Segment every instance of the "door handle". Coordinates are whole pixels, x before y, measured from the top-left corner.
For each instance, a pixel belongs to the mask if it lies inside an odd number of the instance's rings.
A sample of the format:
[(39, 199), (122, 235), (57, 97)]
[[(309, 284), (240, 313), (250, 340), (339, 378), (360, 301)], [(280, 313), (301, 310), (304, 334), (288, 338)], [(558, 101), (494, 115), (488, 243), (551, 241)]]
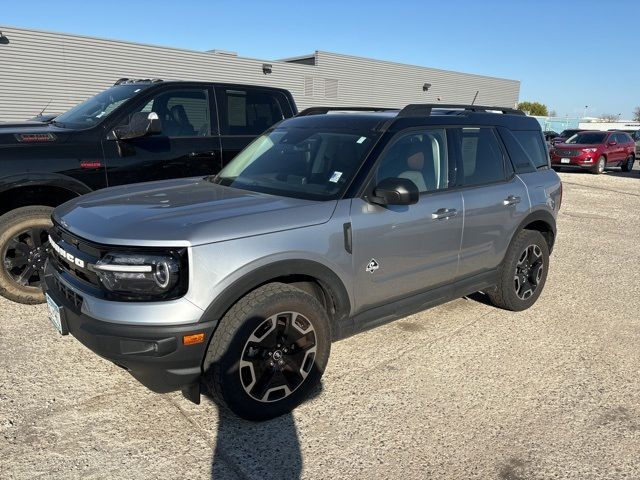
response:
[(431, 217), (434, 219), (438, 220), (447, 219), (456, 216), (458, 213), (456, 209), (451, 209), (441, 208), (436, 211), (432, 213)]
[(199, 158), (197, 157), (204, 158), (215, 158), (218, 152), (214, 151), (208, 151), (204, 152), (190, 152), (187, 157), (194, 158)]
[(507, 206), (514, 205), (521, 202), (521, 198), (518, 196), (509, 195), (504, 201), (503, 199), (503, 205)]

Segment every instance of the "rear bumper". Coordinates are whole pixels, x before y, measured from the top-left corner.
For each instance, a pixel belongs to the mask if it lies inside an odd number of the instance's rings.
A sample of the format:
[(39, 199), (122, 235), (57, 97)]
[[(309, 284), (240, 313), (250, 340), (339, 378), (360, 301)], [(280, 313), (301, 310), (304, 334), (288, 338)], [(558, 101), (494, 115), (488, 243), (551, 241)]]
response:
[[(45, 291), (61, 309), (62, 322), (70, 334), (98, 355), (129, 371), (137, 380), (151, 390), (160, 393), (178, 390), (198, 383), (202, 373), (201, 369), (206, 349), (214, 329), (215, 322), (206, 322), (182, 325), (131, 325), (101, 321), (90, 316), (82, 309), (83, 293), (74, 289), (60, 277), (50, 261), (46, 263), (44, 287)], [(205, 333), (204, 343), (192, 345), (183, 345), (183, 336), (197, 333)]]

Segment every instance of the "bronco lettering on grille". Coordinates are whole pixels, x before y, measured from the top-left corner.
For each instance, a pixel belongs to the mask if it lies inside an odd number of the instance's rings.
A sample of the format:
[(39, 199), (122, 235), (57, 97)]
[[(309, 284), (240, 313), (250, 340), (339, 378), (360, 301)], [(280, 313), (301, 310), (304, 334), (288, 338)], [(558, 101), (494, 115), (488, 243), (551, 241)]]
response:
[(85, 268), (85, 262), (82, 260), (67, 252), (62, 248), (49, 236), (48, 239), (50, 244), (55, 252), (60, 256), (67, 261), (72, 263), (81, 268)]

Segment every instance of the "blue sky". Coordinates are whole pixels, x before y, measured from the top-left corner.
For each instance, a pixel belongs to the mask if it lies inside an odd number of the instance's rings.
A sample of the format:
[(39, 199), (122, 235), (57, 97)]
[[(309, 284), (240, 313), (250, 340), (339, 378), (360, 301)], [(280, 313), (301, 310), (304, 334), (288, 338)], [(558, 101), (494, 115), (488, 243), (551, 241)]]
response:
[(125, 1), (113, 0), (98, 2), (68, 0), (59, 2), (0, 0), (0, 24), (201, 50), (216, 48), (237, 51), (241, 56), (274, 59), (322, 50), (521, 80), (521, 100), (541, 101), (561, 115), (581, 115), (588, 104), (588, 115), (621, 113), (623, 118), (631, 118), (633, 109), (640, 104), (640, 32), (640, 0), (601, 1), (501, 0), (431, 2), (427, 1), (338, 1), (332, 0), (300, 1)]

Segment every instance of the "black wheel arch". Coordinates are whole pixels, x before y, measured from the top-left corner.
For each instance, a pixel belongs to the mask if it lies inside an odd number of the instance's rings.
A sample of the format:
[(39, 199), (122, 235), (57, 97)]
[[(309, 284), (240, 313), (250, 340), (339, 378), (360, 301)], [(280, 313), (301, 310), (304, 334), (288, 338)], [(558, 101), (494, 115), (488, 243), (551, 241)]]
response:
[(525, 229), (530, 230), (539, 231), (543, 236), (547, 242), (549, 249), (549, 253), (551, 253), (554, 247), (557, 230), (555, 217), (547, 210), (536, 210), (538, 211), (531, 212), (519, 225), (515, 231), (512, 240), (518, 232)]
[(54, 207), (72, 198), (91, 192), (91, 188), (79, 180), (64, 175), (53, 173), (30, 173), (22, 175), (14, 175), (0, 179), (0, 215), (17, 208), (39, 204)]
[(209, 304), (200, 320), (204, 322), (211, 321), (218, 322), (237, 301), (250, 292), (267, 283), (276, 282), (291, 284), (317, 297), (326, 308), (332, 324), (331, 329), (335, 334), (350, 314), (351, 308), (350, 299), (346, 288), (339, 276), (328, 267), (316, 261), (299, 259), (300, 260), (282, 260), (259, 267), (238, 279), (228, 287)]

